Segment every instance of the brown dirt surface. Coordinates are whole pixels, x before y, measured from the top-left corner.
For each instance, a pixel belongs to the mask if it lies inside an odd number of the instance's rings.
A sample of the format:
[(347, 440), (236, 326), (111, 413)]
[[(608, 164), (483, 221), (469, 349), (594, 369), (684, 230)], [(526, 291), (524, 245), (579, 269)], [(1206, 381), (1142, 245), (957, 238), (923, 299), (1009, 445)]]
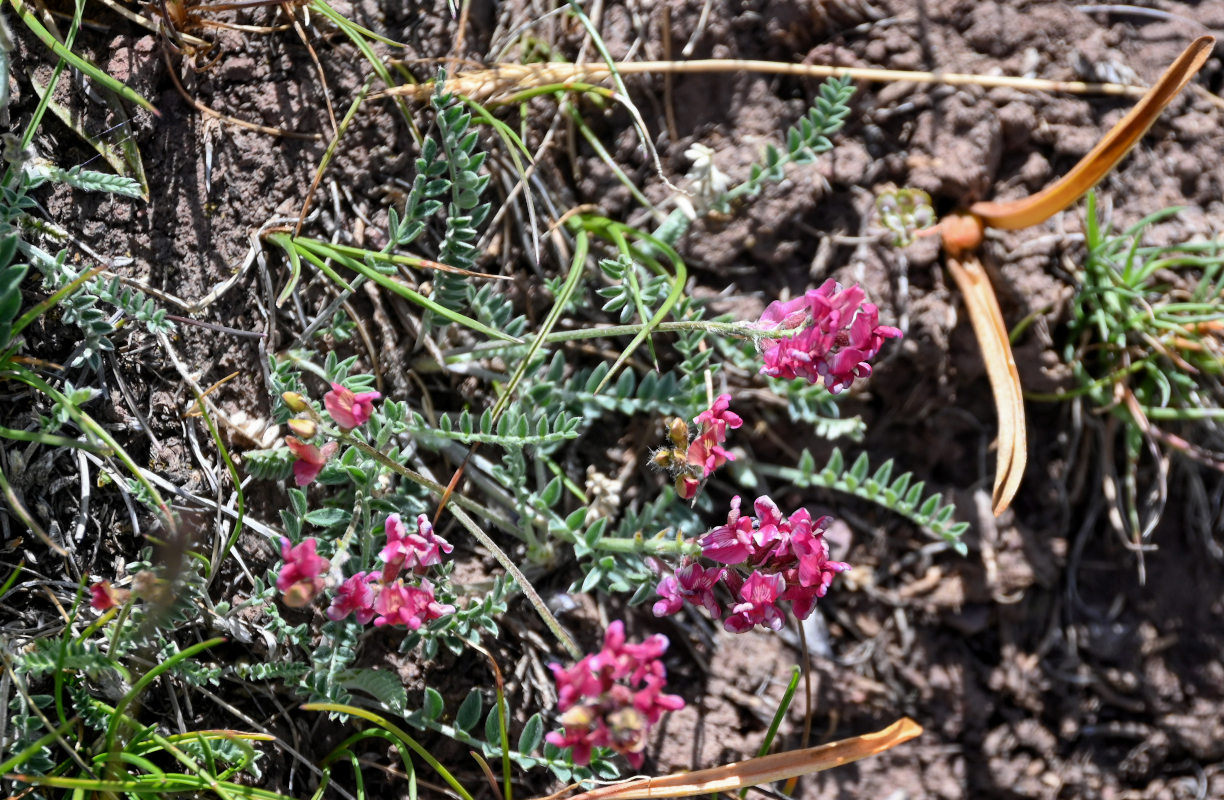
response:
[[(700, 220), (679, 244), (699, 295), (730, 294), (727, 306), (748, 319), (772, 298), (796, 295), (829, 277), (860, 282), (905, 336), (846, 407), (869, 422), (864, 449), (876, 464), (889, 458), (950, 496), (971, 526), (964, 558), (893, 517), (824, 492), (773, 486), (779, 506), (825, 509), (842, 517), (834, 553), (855, 565), (819, 607), (806, 634), (813, 661), (813, 743), (861, 734), (908, 714), (927, 729), (922, 737), (886, 755), (802, 780), (800, 797), (1071, 799), (1224, 798), (1224, 528), (1220, 475), (1187, 463), (1176, 465), (1164, 520), (1151, 536), (1141, 583), (1135, 555), (1112, 527), (1100, 498), (1099, 414), (1082, 420), (1067, 403), (1029, 403), (1030, 459), (1020, 496), (999, 520), (989, 514), (996, 413), (966, 312), (931, 240), (898, 251), (885, 243), (873, 215), (874, 195), (891, 187), (921, 187), (942, 213), (976, 200), (1019, 198), (1065, 172), (1131, 106), (1128, 100), (992, 88), (862, 84), (834, 151), (726, 215)], [(123, 258), (114, 268), (185, 304), (163, 303), (173, 315), (265, 335), (262, 339), (182, 324), (169, 352), (138, 332), (106, 364), (105, 394), (90, 408), (120, 435), (136, 459), (188, 492), (216, 494), (194, 450), (208, 432), (182, 416), (194, 399), (182, 372), (204, 387), (238, 372), (211, 395), (235, 450), (256, 446), (270, 413), (266, 353), (286, 351), (326, 301), (323, 278), (306, 277), (300, 293), (280, 310), (271, 304), (289, 271), (273, 248), (248, 256), (261, 226), (293, 224), (325, 152), (331, 122), (312, 55), (295, 32), (196, 31), (217, 44), (210, 68), (192, 72), (177, 55), (166, 62), (161, 40), (100, 7), (78, 50), (153, 101), (161, 117), (134, 111), (129, 127), (148, 174), (150, 203), (56, 188), (38, 195), (50, 218), (95, 252)], [(1122, 74), (1150, 83), (1196, 34), (1224, 35), (1224, 2), (1154, 2), (1160, 16), (1120, 8), (1090, 13), (1054, 0), (679, 0), (666, 4), (601, 2), (600, 28), (614, 57), (663, 58), (736, 58), (1074, 80)], [(646, 768), (657, 773), (715, 765), (755, 754), (799, 654), (797, 641), (758, 632), (733, 637), (696, 613), (661, 622), (644, 613), (632, 617), (631, 633), (667, 632), (672, 687), (689, 701), (653, 737)], [(1154, 243), (1210, 238), (1224, 230), (1223, 62), (1219, 45), (1199, 77), (1097, 191), (1120, 228), (1170, 204), (1185, 210), (1152, 230)], [(669, 180), (681, 181), (694, 142), (713, 147), (719, 168), (738, 179), (815, 98), (817, 81), (743, 73), (628, 78)], [(1036, 228), (992, 237), (982, 249), (1008, 325), (1036, 315), (1015, 349), (1025, 389), (1048, 393), (1071, 387), (1060, 354), (1073, 266), (1082, 253), (1083, 203)], [(401, 199), (413, 172), (413, 134), (382, 100), (360, 111), (314, 197), (308, 232), (380, 248), (388, 202)], [(635, 201), (593, 151), (560, 128), (541, 163), (540, 180), (561, 210), (584, 202), (648, 228)], [(452, 56), (458, 26), (445, 2), (413, 4), (359, 0), (335, 4), (348, 18), (410, 46), (399, 54), (419, 80), (432, 76), (417, 60)], [(654, 203), (670, 197), (622, 110), (589, 108), (585, 116), (619, 165)], [(371, 334), (390, 396), (416, 395), (400, 342), (411, 340), (394, 309), (361, 293), (352, 302)], [(515, 227), (523, 215), (516, 204), (486, 266), (515, 274), (514, 295), (539, 318), (547, 308), (537, 271), (558, 268), (547, 242), (541, 268)], [(337, 120), (362, 85), (369, 67), (342, 36), (316, 19), (306, 34), (321, 62)], [(550, 3), (472, 3), (459, 56), (480, 61)], [(77, 571), (113, 571), (138, 546), (122, 502), (94, 497), (106, 510), (92, 522)], [(17, 486), (43, 524), (70, 531), (76, 510), (75, 467), (63, 459)], [(512, 640), (496, 653), (515, 686), (531, 684), (529, 650), (545, 642), (515, 604)], [(478, 656), (442, 657), (432, 683), (457, 698), (488, 673)], [(69, 127), (48, 119), (34, 147), (64, 166), (93, 156)], [(197, 103), (254, 123), (323, 137), (299, 139), (247, 130), (193, 110), (170, 81), (171, 67)], [(55, 362), (70, 354), (76, 339), (51, 322), (29, 337), (28, 355)], [(573, 59), (584, 41), (582, 29), (556, 14), (539, 23), (539, 33)], [(120, 123), (73, 84), (64, 95), (94, 136)], [(790, 429), (760, 452), (829, 454), (829, 444)], [(275, 526), (284, 491), (252, 486), (251, 516)], [(585, 602), (561, 619), (590, 645), (603, 607)], [(25, 120), (37, 100), (22, 67), (14, 72), (13, 120)], [(23, 33), (13, 63), (50, 73), (48, 53)], [(48, 407), (0, 403), (0, 425), (23, 428)], [(536, 99), (527, 145), (538, 147), (556, 108)], [(254, 569), (274, 562), (273, 548), (252, 534), (240, 543)], [(422, 667), (384, 647), (411, 690), (424, 684)], [(782, 730), (783, 743), (798, 747), (804, 703), (799, 699)], [(261, 9), (220, 18), (265, 26), (283, 18)], [(1209, 514), (1190, 514), (1190, 485), (1206, 486)], [(430, 387), (466, 399), (476, 392), (459, 377)], [(468, 550), (473, 583), (496, 566)], [(273, 766), (268, 787), (286, 790), (287, 773)], [(318, 728), (301, 728), (295, 746), (309, 748)], [(573, 575), (549, 575), (544, 585), (563, 589)], [(381, 660), (384, 641), (362, 656), (362, 664)], [(669, 8), (670, 42), (662, 35), (664, 7)]]

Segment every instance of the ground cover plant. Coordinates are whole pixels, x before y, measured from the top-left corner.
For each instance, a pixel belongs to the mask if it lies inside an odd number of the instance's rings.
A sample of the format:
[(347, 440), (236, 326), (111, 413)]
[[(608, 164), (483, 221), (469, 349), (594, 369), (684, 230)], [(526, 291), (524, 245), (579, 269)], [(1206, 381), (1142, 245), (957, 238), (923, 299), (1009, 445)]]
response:
[[(656, 9), (580, 4), (397, 8), (376, 3), (48, 8), (9, 0), (3, 48), (9, 120), (0, 226), (0, 436), (3, 779), (14, 797), (79, 793), (299, 797), (546, 795), (570, 783), (578, 797), (680, 796), (764, 785), (800, 796), (1209, 796), (1220, 787), (1220, 520), (1220, 175), (1200, 165), (1220, 145), (1220, 63), (1209, 37), (1117, 22), (1121, 12), (1036, 2), (1022, 21), (1008, 4), (767, 4), (754, 11), (715, 2)], [(1095, 193), (1036, 232), (949, 242), (954, 207), (1003, 230), (1007, 212), (1109, 148)], [(1116, 131), (1154, 130), (1118, 172), (1105, 175), (1137, 137), (1092, 148), (1118, 116)], [(1145, 105), (1169, 113), (1125, 116), (1133, 101), (1194, 40)], [(1162, 42), (1127, 75), (1104, 42), (1136, 54), (1148, 34)], [(936, 218), (964, 304), (949, 292), (930, 227)], [(1188, 24), (1167, 8), (1152, 24)], [(980, 247), (971, 288), (961, 273)], [(875, 67), (910, 70), (897, 84)]]

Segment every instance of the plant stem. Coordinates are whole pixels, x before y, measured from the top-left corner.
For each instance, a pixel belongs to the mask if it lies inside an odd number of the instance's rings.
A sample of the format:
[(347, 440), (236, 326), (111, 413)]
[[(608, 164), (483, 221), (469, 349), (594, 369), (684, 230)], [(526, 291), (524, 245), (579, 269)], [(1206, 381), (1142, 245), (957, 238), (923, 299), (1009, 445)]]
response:
[(655, 555), (699, 555), (702, 549), (694, 542), (680, 538), (671, 538), (659, 536), (648, 539), (639, 534), (632, 538), (612, 537), (602, 537), (595, 542), (592, 549), (609, 553)]
[[(787, 338), (796, 334), (802, 329), (763, 329), (750, 322), (724, 322), (705, 320), (682, 320), (659, 323), (652, 328), (653, 332), (670, 333), (699, 330), (755, 340)], [(627, 325), (599, 326), (550, 333), (539, 340), (544, 344), (549, 344), (598, 338), (636, 335), (646, 328), (648, 323), (625, 324)], [(444, 351), (444, 357), (448, 363), (458, 360), (460, 356), (477, 354), (484, 355), (521, 344), (504, 343), (498, 341)], [(442, 368), (431, 358), (425, 357), (413, 362), (413, 369), (425, 372), (437, 372)], [(527, 340), (526, 345), (536, 340)]]

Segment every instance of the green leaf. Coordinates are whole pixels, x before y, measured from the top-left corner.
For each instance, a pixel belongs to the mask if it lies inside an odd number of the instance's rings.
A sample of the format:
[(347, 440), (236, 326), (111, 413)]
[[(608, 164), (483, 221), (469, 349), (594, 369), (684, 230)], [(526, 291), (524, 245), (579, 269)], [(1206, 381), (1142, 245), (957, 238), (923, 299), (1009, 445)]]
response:
[(427, 720), (437, 720), (441, 715), (444, 709), (444, 701), (442, 695), (437, 691), (431, 687), (427, 687), (424, 692), (422, 712)]
[(407, 706), (407, 692), (402, 682), (394, 672), (370, 668), (351, 668), (343, 670), (336, 674), (337, 681), (348, 690), (360, 691), (373, 697), (385, 708), (397, 714), (402, 714)]
[(842, 458), (841, 449), (835, 448), (829, 458), (829, 464), (825, 464), (824, 473), (831, 473), (836, 476), (841, 475), (842, 471), (846, 469), (846, 461), (844, 456)]
[(288, 491), (290, 502), (295, 516), (302, 517), (307, 513), (307, 502), (305, 494), (301, 489), (293, 488)]
[(342, 523), (346, 523), (351, 520), (352, 514), (351, 510), (333, 507), (327, 507), (314, 510), (305, 515), (305, 522), (318, 527), (330, 527)]
[(501, 742), (501, 736), (500, 714), (496, 704), (491, 710), (486, 719), (484, 730), (484, 738), (489, 742)]
[(816, 468), (815, 460), (810, 451), (806, 449), (803, 451), (797, 466), (798, 470), (805, 475), (810, 475), (814, 473)]
[(919, 514), (926, 517), (931, 517), (939, 506), (941, 498), (941, 494), (937, 493), (927, 498), (922, 504), (918, 511)]
[(461, 730), (469, 732), (479, 720), (483, 709), (483, 701), (480, 687), (474, 687), (461, 704), (455, 716), (455, 726)]
[(528, 719), (519, 738), (518, 747), (519, 752), (526, 754), (535, 752), (543, 738), (543, 724), (540, 713), (536, 712)]
[(560, 499), (562, 494), (563, 488), (561, 477), (557, 476), (547, 485), (541, 494), (540, 498), (544, 505), (550, 508), (556, 504)]
[(604, 577), (604, 572), (600, 567), (596, 566), (589, 571), (585, 576), (580, 588), (580, 592), (587, 593), (593, 590), (600, 582)]

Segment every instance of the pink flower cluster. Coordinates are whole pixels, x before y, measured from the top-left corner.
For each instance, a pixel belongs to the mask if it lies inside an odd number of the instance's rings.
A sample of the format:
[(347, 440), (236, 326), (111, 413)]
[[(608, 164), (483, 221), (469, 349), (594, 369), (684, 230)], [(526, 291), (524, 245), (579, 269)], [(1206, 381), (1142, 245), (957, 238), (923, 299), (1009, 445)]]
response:
[[(384, 526), (388, 542), (379, 554), (385, 565), (381, 571), (358, 572), (340, 584), (326, 613), (330, 619), (338, 621), (352, 614), (361, 625), (374, 621), (375, 626), (401, 625), (415, 631), (429, 621), (454, 612), (455, 607), (436, 600), (433, 583), (421, 577), (416, 584), (405, 584), (399, 573), (406, 568), (419, 576), (430, 566), (441, 563), (441, 553), (451, 553), (453, 546), (435, 533), (426, 515), (418, 515), (416, 533), (408, 533), (399, 515), (391, 513)], [(325, 575), (330, 568), (330, 562), (316, 555), (317, 542), (309, 538), (291, 549), (288, 540), (282, 538), (282, 554), (284, 562), (278, 577), (277, 588), (283, 592), (286, 604), (295, 607), (306, 607), (326, 586)]]
[(723, 608), (714, 592), (721, 583), (732, 597), (723, 627), (730, 632), (744, 632), (759, 624), (777, 631), (783, 626), (784, 617), (778, 602), (787, 601), (798, 619), (806, 619), (814, 609), (817, 599), (825, 595), (835, 575), (851, 568), (846, 563), (829, 560), (824, 533), (831, 518), (826, 516), (813, 521), (806, 509), (800, 509), (785, 518), (771, 499), (763, 495), (754, 502), (755, 517), (741, 514), (739, 496), (733, 499), (727, 523), (708, 532), (698, 540), (703, 557), (726, 567), (706, 567), (686, 560), (673, 574), (662, 578), (656, 590), (661, 598), (652, 608), (656, 616), (672, 615), (687, 602), (705, 607), (715, 618), (722, 616)]
[(818, 289), (808, 291), (802, 296), (786, 302), (775, 301), (765, 309), (759, 324), (766, 329), (803, 329), (791, 337), (763, 340), (763, 373), (772, 377), (788, 379), (803, 377), (811, 383), (818, 383), (822, 378), (830, 393), (837, 393), (849, 387), (856, 377), (865, 377), (871, 374), (870, 360), (877, 355), (885, 339), (901, 337), (900, 329), (878, 324), (878, 307), (866, 301), (864, 289), (857, 285), (846, 288), (830, 279)]
[[(331, 383), (331, 390), (324, 395), (324, 405), (335, 423), (344, 431), (350, 431), (366, 423), (372, 415), (374, 401), (382, 397), (378, 391), (355, 393), (337, 383)], [(321, 447), (304, 441), (294, 436), (287, 436), (284, 441), (296, 458), (293, 467), (295, 482), (299, 487), (308, 485), (316, 479), (328, 461), (339, 448), (338, 442), (328, 442)], [(310, 429), (304, 436), (313, 436), (315, 422), (314, 411), (309, 411), (312, 418), (291, 420), (291, 427), (294, 422), (304, 423), (303, 427)], [(310, 410), (304, 399), (291, 393), (297, 402), (291, 406), (296, 410)]]
[(695, 496), (703, 480), (728, 461), (734, 460), (734, 456), (720, 446), (726, 441), (728, 429), (737, 429), (743, 425), (742, 418), (729, 410), (731, 395), (722, 393), (709, 409), (700, 413), (695, 420), (700, 431), (688, 446), (685, 459), (688, 466), (700, 472), (700, 478), (695, 474), (682, 475), (677, 482), (677, 493), (683, 499), (690, 500)]
[(580, 765), (589, 764), (593, 747), (609, 747), (622, 754), (635, 769), (643, 763), (647, 734), (664, 712), (683, 708), (685, 704), (680, 696), (663, 694), (667, 676), (661, 658), (669, 643), (665, 636), (657, 634), (638, 644), (627, 644), (622, 621), (617, 620), (608, 625), (602, 650), (586, 657), (568, 669), (556, 663), (549, 664), (557, 683), (563, 731), (550, 732), (546, 737), (547, 742), (561, 748), (571, 748), (574, 762)]

